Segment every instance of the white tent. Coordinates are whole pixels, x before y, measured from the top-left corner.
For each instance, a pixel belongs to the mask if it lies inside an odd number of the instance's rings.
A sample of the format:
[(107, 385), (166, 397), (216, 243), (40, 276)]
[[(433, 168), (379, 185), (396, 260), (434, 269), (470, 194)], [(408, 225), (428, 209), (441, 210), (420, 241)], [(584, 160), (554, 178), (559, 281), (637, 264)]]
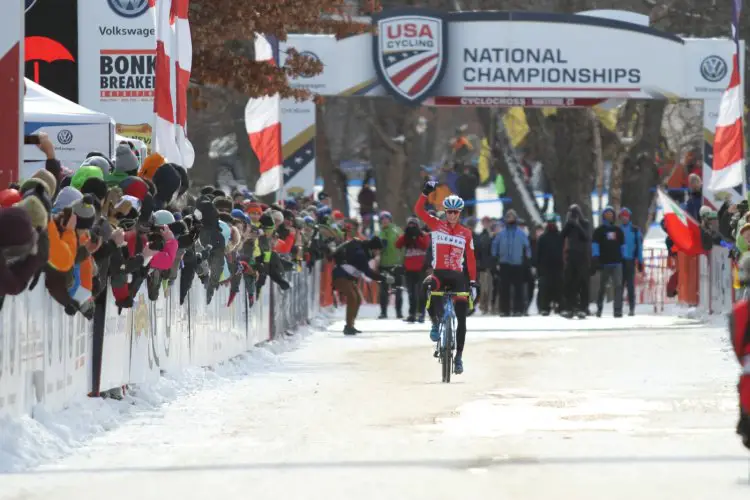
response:
[[(30, 135), (45, 131), (55, 146), (56, 157), (66, 168), (75, 169), (84, 161), (90, 151), (99, 151), (111, 157), (115, 154), (115, 121), (105, 114), (90, 110), (58, 95), (26, 78), (26, 92), (24, 100), (24, 134)], [(24, 162), (20, 174), (21, 179), (27, 178), (40, 168), (45, 157), (36, 146), (24, 146)]]

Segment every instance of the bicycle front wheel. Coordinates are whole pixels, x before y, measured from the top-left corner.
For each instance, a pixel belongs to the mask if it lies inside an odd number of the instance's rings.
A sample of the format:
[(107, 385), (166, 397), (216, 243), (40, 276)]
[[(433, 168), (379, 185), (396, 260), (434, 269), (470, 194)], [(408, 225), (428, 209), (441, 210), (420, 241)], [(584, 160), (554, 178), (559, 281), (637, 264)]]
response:
[(445, 383), (450, 383), (453, 366), (453, 336), (452, 325), (450, 321), (443, 323), (443, 340), (441, 357), (442, 365), (442, 381)]

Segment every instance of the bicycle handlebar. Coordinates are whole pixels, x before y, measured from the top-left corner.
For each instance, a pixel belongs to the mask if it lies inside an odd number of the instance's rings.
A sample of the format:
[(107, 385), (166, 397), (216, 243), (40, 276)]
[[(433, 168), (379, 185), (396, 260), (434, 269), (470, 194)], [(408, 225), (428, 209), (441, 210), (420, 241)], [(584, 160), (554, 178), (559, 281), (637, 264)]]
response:
[(461, 292), (439, 291), (432, 291), (431, 287), (428, 287), (428, 291), (426, 304), (426, 308), (429, 308), (431, 301), (432, 296), (455, 297), (467, 297), (468, 299), (470, 309), (474, 309), (474, 304), (472, 294), (469, 292)]

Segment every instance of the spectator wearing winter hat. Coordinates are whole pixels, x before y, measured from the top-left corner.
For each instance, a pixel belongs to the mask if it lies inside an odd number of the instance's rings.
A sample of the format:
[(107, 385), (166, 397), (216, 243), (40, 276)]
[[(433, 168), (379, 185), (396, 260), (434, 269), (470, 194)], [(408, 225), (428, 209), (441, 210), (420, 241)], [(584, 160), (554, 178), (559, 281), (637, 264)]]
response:
[(174, 164), (169, 163), (165, 163), (155, 171), (151, 179), (156, 189), (154, 196), (155, 208), (160, 209), (167, 208), (179, 194), (181, 186), (181, 178)]
[(20, 192), (16, 189), (5, 189), (0, 191), (0, 208), (10, 208), (15, 204), (21, 201), (22, 197)]
[[(401, 291), (403, 272), (404, 254), (404, 250), (396, 246), (396, 243), (403, 233), (402, 229), (393, 222), (393, 218), (390, 212), (383, 211), (379, 214), (380, 228), (378, 236), (383, 243), (384, 247), (380, 254), (380, 274), (392, 275), (395, 279), (396, 292), (395, 305), (397, 318), (403, 318), (402, 312), (403, 304), (403, 296)], [(380, 319), (387, 319), (387, 309), (390, 296), (390, 290), (388, 285), (382, 284), (380, 287), (380, 302), (381, 312)]]
[(94, 178), (102, 179), (103, 181), (104, 176), (102, 172), (98, 167), (89, 165), (82, 166), (76, 171), (71, 179), (70, 185), (76, 189), (80, 190), (86, 180), (93, 177)]
[(141, 178), (151, 180), (156, 172), (160, 167), (166, 163), (165, 158), (161, 155), (157, 153), (153, 153), (145, 158), (139, 171), (137, 175)]
[(0, 233), (0, 306), (5, 295), (17, 295), (23, 292), (31, 279), (44, 262), (38, 255), (38, 234), (32, 227), (31, 220), (26, 212), (20, 208), (0, 208), (0, 225), (3, 229)]
[(104, 201), (107, 196), (108, 190), (106, 182), (104, 180), (97, 177), (90, 177), (85, 180), (80, 189), (81, 193), (85, 195), (88, 194), (94, 197), (101, 208)]
[(124, 180), (129, 177), (136, 177), (140, 166), (136, 156), (127, 144), (120, 144), (117, 148), (115, 154), (114, 166), (111, 172), (105, 179), (108, 186), (116, 186), (121, 185)]
[(14, 206), (25, 210), (31, 220), (32, 226), (36, 230), (41, 231), (45, 229), (49, 221), (49, 213), (48, 209), (38, 197), (30, 195), (26, 197), (15, 205)]
[(424, 321), (425, 299), (422, 289), (422, 285), (424, 278), (423, 267), (427, 249), (430, 244), (430, 237), (420, 229), (420, 219), (411, 216), (407, 221), (407, 225), (404, 231), (395, 242), (395, 248), (404, 250), (404, 274), (409, 302), (409, 313), (407, 317), (407, 322)]
[[(45, 188), (46, 193), (49, 198), (52, 199), (56, 196), (57, 188), (57, 181), (52, 173), (46, 170), (40, 169), (32, 175), (32, 179), (36, 179), (42, 182)], [(22, 188), (22, 192), (26, 190)]]
[(82, 165), (87, 166), (95, 166), (101, 170), (105, 181), (109, 178), (113, 169), (113, 164), (109, 159), (99, 155), (95, 155), (87, 158)]

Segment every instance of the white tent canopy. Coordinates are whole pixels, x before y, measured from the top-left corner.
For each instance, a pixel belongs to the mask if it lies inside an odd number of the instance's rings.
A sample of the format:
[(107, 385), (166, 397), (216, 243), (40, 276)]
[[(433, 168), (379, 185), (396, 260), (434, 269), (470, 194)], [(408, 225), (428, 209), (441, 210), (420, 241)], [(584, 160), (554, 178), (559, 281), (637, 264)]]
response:
[[(45, 132), (55, 146), (56, 156), (66, 168), (75, 169), (83, 162), (90, 151), (98, 151), (111, 157), (115, 154), (115, 121), (105, 114), (90, 110), (58, 95), (26, 78), (26, 93), (24, 99), (24, 134), (29, 135)], [(24, 146), (24, 163), (20, 175), (22, 179), (27, 178), (39, 168), (45, 157), (35, 146)]]

